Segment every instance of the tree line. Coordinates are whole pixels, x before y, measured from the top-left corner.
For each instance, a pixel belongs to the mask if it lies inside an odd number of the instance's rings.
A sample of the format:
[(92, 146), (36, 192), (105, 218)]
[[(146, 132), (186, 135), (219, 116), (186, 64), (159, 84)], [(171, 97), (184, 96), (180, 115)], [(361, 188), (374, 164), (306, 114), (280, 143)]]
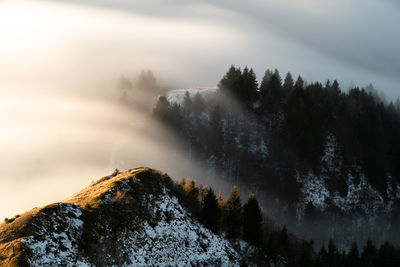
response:
[[(359, 163), (371, 184), (381, 192), (386, 192), (386, 177), (391, 176), (395, 181), (400, 182), (400, 145), (400, 99), (385, 105), (371, 85), (365, 88), (353, 88), (346, 92), (342, 91), (337, 80), (323, 84), (316, 82), (308, 84), (300, 75), (295, 82), (290, 71), (283, 81), (278, 70), (267, 70), (259, 86), (254, 71), (246, 67), (242, 72), (239, 67), (231, 66), (219, 83), (219, 93), (212, 102), (205, 100), (199, 93), (192, 99), (187, 93), (183, 104), (169, 102), (165, 96), (160, 97), (152, 113), (159, 119), (176, 129), (188, 143), (207, 158), (213, 155), (220, 161), (230, 159), (242, 162), (250, 161), (260, 163), (261, 169), (266, 165), (245, 151), (236, 151), (232, 154), (227, 152), (240, 134), (242, 146), (247, 146), (249, 131), (241, 133), (234, 114), (238, 112), (255, 119), (260, 129), (265, 128), (271, 139), (270, 159), (291, 175), (293, 169), (301, 169), (312, 168), (317, 174), (321, 167), (320, 160), (323, 152), (327, 134), (334, 134), (341, 145), (344, 170), (351, 168), (355, 163)], [(223, 104), (228, 95), (233, 96), (244, 109), (239, 111)], [(344, 178), (338, 177), (337, 186), (342, 187), (340, 191), (344, 193), (346, 191)], [(210, 121), (199, 120), (199, 116), (206, 111), (210, 114)], [(199, 132), (206, 133), (206, 137), (197, 136)], [(270, 176), (276, 175), (267, 170)], [(293, 162), (298, 162), (297, 166), (293, 166)], [(226, 122), (223, 126), (222, 119)], [(235, 174), (241, 176), (240, 172)], [(225, 154), (225, 159), (221, 158)]]
[[(345, 213), (331, 201), (326, 203), (327, 207), (323, 213), (317, 210), (312, 203), (299, 213), (298, 205), (301, 195), (301, 184), (296, 178), (296, 174), (303, 175), (312, 170), (316, 176), (320, 175), (326, 164), (321, 159), (325, 151), (328, 135), (334, 136), (339, 149), (334, 170), (328, 170), (327, 188), (338, 192), (341, 197), (346, 197), (349, 189), (347, 181), (349, 172), (354, 177), (355, 185), (359, 184), (363, 174), (369, 183), (387, 200), (389, 180), (393, 189), (400, 184), (400, 106), (400, 100), (387, 102), (382, 99), (372, 85), (362, 88), (355, 87), (347, 91), (342, 90), (338, 81), (315, 82), (309, 83), (299, 76), (295, 80), (289, 72), (283, 80), (278, 70), (267, 70), (259, 84), (253, 69), (231, 66), (218, 85), (219, 91), (211, 98), (205, 98), (199, 93), (195, 95), (186, 94), (182, 103), (170, 103), (166, 96), (161, 96), (153, 111), (153, 116), (175, 130), (184, 142), (188, 151), (195, 151), (198, 159), (211, 168), (222, 170), (222, 178), (236, 184), (259, 190), (259, 196), (273, 200), (277, 198), (286, 208), (277, 210), (274, 214), (278, 221), (292, 229), (304, 228), (309, 229), (321, 229), (323, 234), (339, 236), (356, 239), (363, 238), (369, 233), (379, 231), (378, 236), (397, 243), (400, 238), (400, 200), (394, 200), (392, 213), (363, 214), (359, 209), (354, 211), (355, 216), (363, 216), (365, 223), (356, 229), (359, 233), (355, 235), (353, 223), (350, 219), (344, 224)], [(369, 222), (370, 216), (376, 216), (387, 227), (372, 226)], [(237, 103), (232, 105), (229, 100), (233, 97)], [(313, 234), (313, 231), (301, 230), (301, 232)]]
[(242, 204), (242, 201), (236, 186), (233, 187), (227, 200), (222, 199), (220, 193), (217, 197), (212, 187), (202, 186), (197, 187), (194, 180), (187, 179), (183, 179), (180, 184), (181, 188), (186, 192), (186, 197), (194, 198), (195, 205), (192, 204), (191, 210), (197, 210), (197, 214), (201, 222), (207, 227), (217, 234), (226, 233), (228, 238), (241, 238), (252, 244), (258, 245), (262, 245), (262, 221), (263, 219), (260, 207), (255, 194), (250, 194), (246, 203)]
[(237, 190), (237, 186), (233, 186), (228, 199), (224, 200), (219, 193), (218, 197), (212, 188), (205, 186), (196, 186), (195, 181), (188, 178), (182, 180), (179, 186), (180, 190), (184, 193), (184, 198), (189, 198), (192, 202), (190, 208), (203, 224), (215, 234), (224, 234), (226, 238), (234, 240), (240, 238), (259, 248), (258, 253), (268, 257), (272, 263), (279, 264), (286, 266), (322, 267), (339, 266), (347, 267), (368, 266), (381, 266), (394, 267), (400, 265), (400, 250), (393, 245), (386, 241), (378, 249), (369, 238), (360, 251), (356, 242), (354, 242), (348, 251), (340, 251), (332, 239), (328, 241), (327, 248), (324, 244), (319, 251), (314, 249), (314, 241), (304, 239), (300, 239), (289, 233), (285, 226), (281, 228), (275, 226), (263, 220), (263, 216), (262, 211), (254, 194), (250, 194), (246, 203), (242, 204), (241, 198)]

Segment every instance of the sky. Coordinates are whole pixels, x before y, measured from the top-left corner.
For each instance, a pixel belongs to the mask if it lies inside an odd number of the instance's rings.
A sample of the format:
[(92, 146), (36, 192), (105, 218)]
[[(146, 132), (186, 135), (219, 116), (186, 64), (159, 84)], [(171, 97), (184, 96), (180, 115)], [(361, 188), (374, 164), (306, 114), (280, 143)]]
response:
[(97, 178), (105, 175), (117, 166), (122, 168), (144, 165), (160, 168), (177, 176), (198, 176), (202, 166), (192, 167), (189, 162), (178, 168), (179, 162), (188, 161), (180, 152), (178, 141), (155, 140), (148, 132), (142, 133), (145, 127), (168, 136), (165, 130), (156, 125), (149, 126), (146, 113), (136, 110), (128, 110), (112, 101), (116, 94), (116, 81), (122, 74), (132, 80), (141, 69), (152, 69), (159, 83), (174, 88), (185, 88), (199, 86), (215, 86), (231, 64), (253, 67), (260, 80), (266, 68), (278, 68), (283, 75), (289, 71), (296, 76), (300, 74), (308, 81), (338, 79), (343, 89), (347, 89), (352, 82), (361, 87), (371, 83), (379, 90), (383, 90), (389, 99), (400, 97), (400, 54), (398, 50), (400, 46), (400, 3), (388, 0), (299, 0), (197, 1), (155, 0), (151, 1), (121, 0), (22, 1), (18, 0), (2, 0), (0, 4), (0, 143), (3, 155), (0, 165), (0, 217), (10, 217), (22, 211), (51, 202), (62, 200)]

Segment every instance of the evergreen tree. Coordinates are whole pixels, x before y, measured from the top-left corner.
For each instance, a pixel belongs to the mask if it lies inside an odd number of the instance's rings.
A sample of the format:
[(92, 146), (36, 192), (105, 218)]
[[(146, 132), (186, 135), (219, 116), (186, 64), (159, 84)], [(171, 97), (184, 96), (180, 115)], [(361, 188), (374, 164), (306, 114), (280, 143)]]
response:
[(361, 266), (361, 264), (359, 256), (359, 251), (357, 245), (358, 244), (354, 241), (348, 253), (346, 261), (346, 266), (351, 267), (356, 267)]
[(260, 87), (260, 92), (263, 109), (269, 112), (273, 112), (277, 111), (281, 104), (283, 96), (283, 94), (281, 86), (281, 79), (278, 71), (276, 69), (275, 71), (270, 77), (268, 72), (266, 72)]
[(204, 111), (206, 104), (203, 98), (200, 94), (201, 93), (197, 92), (194, 98), (192, 105), (193, 112), (197, 115)]
[(182, 125), (182, 118), (181, 107), (178, 103), (174, 103), (174, 104), (170, 106), (168, 117), (170, 124), (175, 127), (175, 129), (179, 131), (181, 129)]
[(215, 233), (218, 233), (220, 225), (221, 211), (218, 205), (218, 201), (214, 192), (211, 188), (209, 189), (208, 189), (205, 196), (203, 200), (202, 212), (202, 218), (204, 222), (205, 225)]
[(262, 217), (261, 210), (255, 195), (250, 193), (247, 203), (243, 204), (243, 217), (242, 221), (243, 231), (243, 236), (244, 240), (248, 241), (254, 244), (260, 244), (262, 241)]
[(328, 266), (329, 262), (328, 258), (328, 254), (325, 247), (325, 244), (323, 244), (319, 252), (317, 258), (318, 256), (318, 261), (320, 262), (321, 266)]
[(269, 82), (273, 73), (270, 69), (267, 69), (264, 74), (262, 82), (260, 86), (260, 87), (264, 87), (267, 86), (267, 85)]
[(251, 104), (258, 99), (258, 85), (255, 73), (254, 74), (253, 68), (249, 70), (246, 66), (244, 70), (243, 70), (241, 86), (240, 91), (240, 99), (246, 106), (251, 107)]
[(305, 85), (303, 78), (299, 75), (297, 81), (296, 79), (295, 87), (301, 89), (303, 89)]
[(379, 257), (378, 265), (384, 267), (390, 267), (399, 266), (400, 262), (399, 261), (399, 254), (396, 260), (396, 251), (394, 247), (387, 241), (385, 241), (381, 246), (378, 253)]
[(338, 81), (335, 79), (333, 83), (331, 89), (332, 87), (332, 89), (335, 93), (340, 94), (340, 89)]
[(364, 245), (363, 251), (361, 257), (362, 262), (363, 266), (369, 267), (376, 266), (377, 260), (377, 250), (372, 241), (369, 237), (368, 239), (365, 246)]
[(314, 252), (313, 245), (313, 241), (310, 241), (308, 242), (304, 240), (303, 239), (301, 247), (301, 251), (299, 260), (298, 265), (302, 267), (308, 267), (313, 265), (314, 263), (313, 256)]
[(286, 76), (284, 81), (283, 88), (284, 93), (286, 96), (290, 94), (294, 87), (294, 81), (292, 76), (290, 72), (288, 72)]
[(169, 111), (170, 107), (170, 103), (169, 102), (165, 96), (160, 96), (157, 103), (155, 108), (153, 110), (153, 114), (154, 116), (162, 121), (168, 121)]
[(241, 68), (237, 68), (233, 65), (232, 64), (228, 71), (218, 84), (219, 89), (223, 92), (228, 93), (236, 97), (240, 96), (239, 92), (241, 88), (242, 77), (242, 73), (240, 69)]
[(151, 90), (155, 91), (157, 88), (157, 82), (155, 77), (152, 71), (150, 70), (142, 70), (137, 80), (136, 85), (138, 88), (142, 89)]
[(197, 199), (199, 194), (199, 189), (196, 187), (195, 182), (194, 180), (191, 180), (188, 190), (188, 193), (192, 196)]
[(228, 237), (231, 238), (236, 238), (240, 236), (241, 220), (241, 216), (242, 208), (241, 199), (238, 192), (237, 193), (237, 188), (235, 184), (232, 189), (228, 199), (227, 202), (227, 219)]
[(328, 252), (327, 254), (328, 266), (330, 266), (334, 267), (338, 266), (339, 260), (340, 259), (338, 250), (332, 239), (330, 239), (328, 245)]

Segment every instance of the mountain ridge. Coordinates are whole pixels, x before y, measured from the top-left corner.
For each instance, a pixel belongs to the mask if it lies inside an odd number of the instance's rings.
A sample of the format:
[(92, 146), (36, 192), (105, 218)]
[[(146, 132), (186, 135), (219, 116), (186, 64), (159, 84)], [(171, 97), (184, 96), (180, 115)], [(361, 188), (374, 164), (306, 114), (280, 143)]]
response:
[(77, 266), (103, 266), (184, 265), (191, 264), (233, 266), (238, 266), (246, 260), (244, 254), (253, 253), (258, 249), (241, 240), (228, 241), (222, 236), (214, 234), (196, 219), (173, 191), (174, 182), (165, 174), (149, 168), (141, 167), (122, 172), (117, 172), (99, 179), (66, 200), (29, 211), (6, 221), (0, 224), (0, 266), (52, 266), (56, 265)]

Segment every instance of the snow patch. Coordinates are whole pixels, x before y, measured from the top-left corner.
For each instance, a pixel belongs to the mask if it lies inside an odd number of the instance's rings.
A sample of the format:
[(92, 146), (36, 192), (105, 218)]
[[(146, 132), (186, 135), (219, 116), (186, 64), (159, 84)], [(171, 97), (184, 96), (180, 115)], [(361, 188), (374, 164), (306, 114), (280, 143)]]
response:
[(159, 217), (158, 223), (152, 226), (146, 221), (143, 225), (143, 231), (139, 231), (131, 232), (129, 238), (125, 240), (126, 246), (130, 248), (130, 255), (131, 264), (135, 266), (140, 265), (175, 266), (200, 265), (239, 266), (240, 256), (230, 245), (225, 239), (213, 233), (193, 219), (189, 213), (180, 205), (177, 198), (169, 196), (167, 189), (163, 188), (163, 194), (157, 197), (149, 194), (144, 197), (144, 201), (148, 202), (148, 208), (154, 215)]
[(35, 235), (29, 237), (23, 242), (32, 253), (29, 253), (28, 262), (31, 266), (91, 266), (86, 259), (80, 255), (78, 245), (82, 234), (83, 222), (80, 218), (82, 213), (79, 207), (69, 204), (60, 204), (56, 207), (56, 211), (50, 216), (44, 215), (44, 218), (36, 225), (38, 229)]
[(192, 100), (193, 100), (196, 94), (199, 93), (203, 98), (207, 98), (208, 96), (217, 92), (218, 88), (219, 87), (195, 87), (197, 88), (180, 89), (172, 90), (167, 93), (167, 99), (170, 103), (182, 105), (184, 101), (184, 98), (187, 91)]
[(348, 191), (346, 197), (341, 197), (336, 191), (332, 199), (336, 206), (340, 207), (344, 211), (348, 213), (357, 209), (362, 209), (363, 213), (369, 215), (373, 215), (377, 214), (377, 211), (384, 208), (385, 202), (381, 194), (368, 183), (365, 176), (362, 173), (360, 176), (360, 181), (357, 186), (355, 183), (355, 177), (349, 173), (347, 183), (348, 187)]
[(313, 205), (323, 211), (327, 208), (326, 199), (330, 198), (330, 193), (327, 188), (325, 181), (321, 177), (317, 176), (310, 170), (306, 177), (301, 177), (297, 172), (296, 179), (298, 182), (303, 184), (301, 191), (303, 198), (304, 202), (302, 206), (303, 209), (307, 203), (311, 201)]

